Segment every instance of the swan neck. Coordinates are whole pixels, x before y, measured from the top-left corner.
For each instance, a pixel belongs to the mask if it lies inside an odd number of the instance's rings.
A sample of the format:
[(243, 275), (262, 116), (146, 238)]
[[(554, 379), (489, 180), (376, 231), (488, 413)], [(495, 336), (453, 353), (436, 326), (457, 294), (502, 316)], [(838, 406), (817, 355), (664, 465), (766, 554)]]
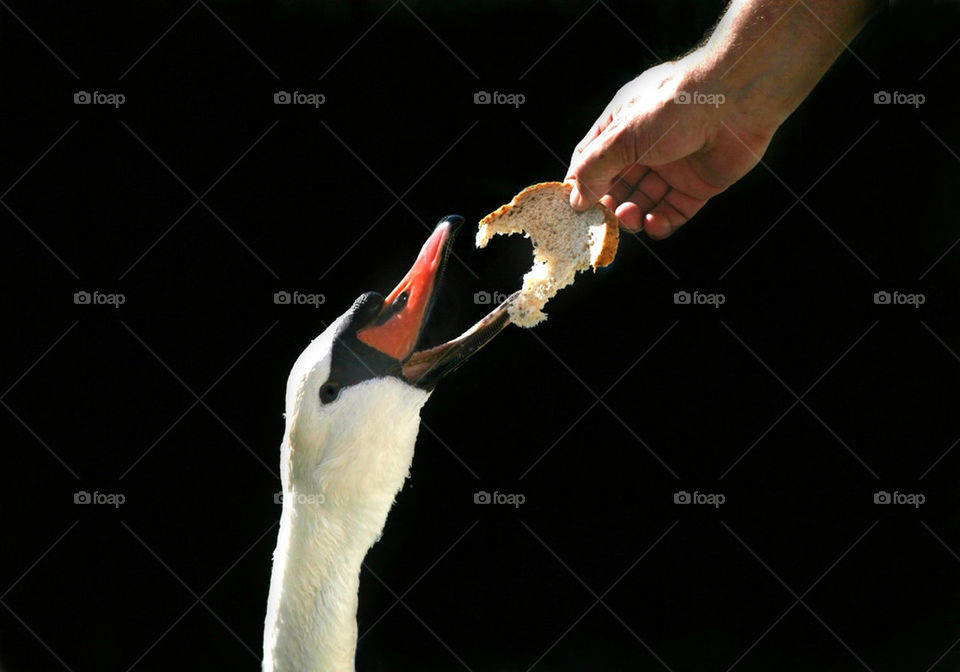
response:
[(356, 619), (360, 570), (369, 544), (359, 541), (342, 514), (334, 509), (296, 504), (296, 493), (285, 497), (277, 548), (275, 552), (267, 614), (263, 668), (265, 672), (319, 671), (330, 672), (353, 672), (357, 637)]

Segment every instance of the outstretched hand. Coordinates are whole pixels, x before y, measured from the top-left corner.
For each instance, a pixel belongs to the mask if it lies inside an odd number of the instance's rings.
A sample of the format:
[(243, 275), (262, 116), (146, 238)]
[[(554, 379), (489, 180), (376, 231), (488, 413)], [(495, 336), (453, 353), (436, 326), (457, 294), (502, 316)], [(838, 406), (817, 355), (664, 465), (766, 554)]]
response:
[(570, 205), (581, 211), (600, 201), (616, 213), (625, 229), (634, 232), (644, 230), (653, 238), (665, 238), (696, 214), (708, 200), (738, 180), (759, 162), (777, 125), (743, 112), (736, 94), (721, 87), (721, 82), (698, 69), (694, 53), (689, 58), (655, 66), (621, 88), (573, 153), (566, 179), (574, 184)]

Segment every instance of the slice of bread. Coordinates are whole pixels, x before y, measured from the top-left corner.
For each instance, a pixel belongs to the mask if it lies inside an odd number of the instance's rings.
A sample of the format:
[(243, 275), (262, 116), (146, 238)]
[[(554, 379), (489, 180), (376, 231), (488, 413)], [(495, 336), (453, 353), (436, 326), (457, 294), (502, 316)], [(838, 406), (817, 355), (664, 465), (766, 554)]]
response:
[(508, 307), (511, 322), (527, 329), (546, 319), (542, 307), (561, 289), (573, 283), (577, 272), (608, 265), (615, 258), (619, 236), (619, 221), (613, 212), (599, 203), (582, 213), (576, 212), (569, 204), (571, 185), (559, 182), (546, 182), (526, 187), (509, 202), (481, 220), (476, 238), (477, 247), (484, 248), (493, 235), (523, 233), (533, 242), (534, 265), (524, 276), (522, 289)]

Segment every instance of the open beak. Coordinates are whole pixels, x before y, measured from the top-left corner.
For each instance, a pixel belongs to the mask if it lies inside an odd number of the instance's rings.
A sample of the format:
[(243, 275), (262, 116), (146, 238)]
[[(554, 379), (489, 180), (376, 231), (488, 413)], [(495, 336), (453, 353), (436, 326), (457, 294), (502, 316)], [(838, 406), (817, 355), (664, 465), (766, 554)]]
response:
[(455, 233), (465, 220), (457, 214), (443, 218), (424, 244), (413, 267), (385, 299), (380, 314), (372, 325), (358, 331), (356, 338), (401, 363), (402, 377), (414, 385), (430, 391), (447, 374), (454, 370), (487, 343), (509, 323), (505, 301), (460, 336), (439, 346), (417, 352), (416, 347), (434, 301), (437, 287), (451, 249)]

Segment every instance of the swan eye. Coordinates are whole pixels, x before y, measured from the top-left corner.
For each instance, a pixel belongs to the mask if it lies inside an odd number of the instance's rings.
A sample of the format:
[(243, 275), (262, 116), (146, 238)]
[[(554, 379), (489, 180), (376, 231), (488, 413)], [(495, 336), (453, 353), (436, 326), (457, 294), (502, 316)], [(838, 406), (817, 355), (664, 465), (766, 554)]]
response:
[(340, 391), (340, 386), (337, 382), (328, 381), (321, 386), (319, 393), (321, 404), (330, 404), (338, 398)]

